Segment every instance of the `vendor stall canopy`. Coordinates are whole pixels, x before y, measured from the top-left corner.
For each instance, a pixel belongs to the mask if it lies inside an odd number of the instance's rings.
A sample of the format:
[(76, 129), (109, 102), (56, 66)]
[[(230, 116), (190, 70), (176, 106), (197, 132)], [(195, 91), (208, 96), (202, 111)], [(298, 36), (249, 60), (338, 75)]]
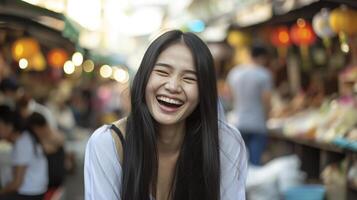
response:
[(109, 65), (114, 66), (120, 65), (126, 73), (129, 71), (125, 65), (123, 57), (119, 55), (107, 54), (104, 52), (93, 51), (83, 47), (80, 43), (80, 34), (85, 28), (73, 20), (69, 18), (64, 14), (31, 4), (24, 1), (14, 0), (0, 0), (0, 44), (2, 56), (9, 63), (15, 62), (21, 70), (34, 71), (46, 71), (48, 67), (62, 71), (66, 74), (70, 74), (74, 73), (74, 67), (81, 68), (87, 73), (93, 73), (95, 66)]
[[(47, 53), (43, 57), (48, 57), (48, 62), (51, 66), (59, 68), (67, 58), (77, 51), (81, 52), (86, 59), (90, 59), (98, 65), (107, 64), (111, 65), (126, 64), (135, 71), (138, 66), (143, 53), (150, 40), (164, 30), (175, 28), (198, 33), (202, 38), (208, 42), (222, 41), (226, 39), (227, 30), (234, 29), (253, 29), (262, 25), (277, 25), (296, 21), (297, 17), (302, 16), (309, 21), (322, 7), (335, 8), (342, 4), (357, 8), (357, 1), (351, 0), (182, 0), (178, 1), (164, 0), (23, 0), (0, 0), (0, 31), (7, 32), (12, 42), (22, 38), (27, 39), (31, 38), (36, 39), (41, 48), (45, 48)], [(37, 60), (41, 60), (41, 54), (37, 56)], [(291, 43), (287, 40), (285, 46)], [(311, 37), (308, 41), (315, 41)], [(112, 60), (114, 54), (117, 58)]]
[(36, 38), (39, 38), (41, 43), (47, 46), (53, 46), (66, 48), (73, 51), (77, 43), (79, 38), (80, 26), (73, 21), (63, 15), (63, 14), (54, 12), (40, 7), (29, 4), (19, 0), (0, 0), (0, 29), (9, 29), (15, 31), (20, 31), (25, 32), (30, 35)]

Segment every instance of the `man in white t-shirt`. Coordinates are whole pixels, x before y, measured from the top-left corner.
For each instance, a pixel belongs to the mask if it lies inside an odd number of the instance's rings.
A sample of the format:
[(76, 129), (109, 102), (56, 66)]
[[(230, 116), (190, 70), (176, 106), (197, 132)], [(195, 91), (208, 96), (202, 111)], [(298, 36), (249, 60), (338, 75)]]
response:
[(21, 126), (20, 121), (16, 114), (7, 106), (0, 106), (0, 137), (7, 140), (13, 144), (13, 147), (11, 156), (11, 160), (13, 168), (13, 176), (12, 180), (0, 189), (0, 200), (14, 200), (21, 199), (42, 200), (43, 196), (47, 189), (48, 179), (48, 168), (47, 161), (41, 146), (28, 131), (21, 131)]

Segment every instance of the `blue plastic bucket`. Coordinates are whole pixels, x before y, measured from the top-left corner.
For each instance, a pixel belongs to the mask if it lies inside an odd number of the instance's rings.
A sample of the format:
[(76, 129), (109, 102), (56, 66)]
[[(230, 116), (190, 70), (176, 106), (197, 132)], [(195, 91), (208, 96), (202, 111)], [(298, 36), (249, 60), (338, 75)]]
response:
[(326, 191), (323, 185), (310, 184), (308, 185), (303, 185), (290, 188), (285, 192), (284, 193), (284, 200), (324, 200), (325, 193)]

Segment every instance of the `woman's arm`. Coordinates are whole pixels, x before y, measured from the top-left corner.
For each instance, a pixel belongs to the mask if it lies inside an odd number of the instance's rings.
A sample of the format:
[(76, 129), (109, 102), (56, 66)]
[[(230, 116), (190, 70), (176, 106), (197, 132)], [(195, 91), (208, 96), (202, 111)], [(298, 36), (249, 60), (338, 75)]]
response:
[(23, 180), (26, 170), (27, 166), (16, 166), (14, 167), (13, 168), (13, 178), (11, 182), (10, 182), (6, 185), (0, 190), (0, 194), (5, 194), (17, 192), (20, 187), (22, 184)]
[(232, 127), (225, 122), (220, 121), (220, 139), (221, 173), (221, 200), (246, 200), (245, 189), (245, 185), (247, 173), (247, 154), (244, 142), (238, 130)]
[(40, 140), (43, 148), (46, 153), (49, 154), (56, 152), (59, 148), (63, 147), (65, 139), (62, 133), (58, 131), (51, 129), (47, 124), (46, 126), (43, 130), (43, 133), (40, 133)]
[(120, 160), (116, 152), (115, 146), (110, 130), (108, 126), (103, 126), (95, 131), (89, 140), (87, 144), (85, 155), (84, 173), (85, 187), (85, 200), (112, 199), (121, 199), (120, 195), (121, 183), (121, 177), (122, 170), (118, 160)]
[[(27, 137), (26, 135), (21, 135), (16, 141), (14, 144), (12, 152), (11, 157), (12, 166), (14, 166), (12, 170), (13, 177), (11, 181), (3, 188), (0, 190), (0, 194), (5, 194), (10, 193), (17, 192), (22, 185), (28, 165), (29, 165), (34, 154), (35, 154), (32, 141), (31, 140), (30, 136)], [(28, 134), (26, 133), (21, 133), (24, 134)]]

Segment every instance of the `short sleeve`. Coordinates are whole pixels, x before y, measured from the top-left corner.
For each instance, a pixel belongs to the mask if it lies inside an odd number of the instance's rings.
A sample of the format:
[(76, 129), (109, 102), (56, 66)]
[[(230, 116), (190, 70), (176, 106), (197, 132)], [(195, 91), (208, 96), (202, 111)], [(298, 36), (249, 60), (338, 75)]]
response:
[(85, 154), (84, 174), (85, 190), (85, 200), (96, 200), (100, 199), (107, 200), (121, 200), (120, 194), (121, 184), (122, 170), (120, 164), (118, 160), (118, 156), (116, 152), (116, 148), (110, 131), (109, 126), (106, 125), (96, 130), (90, 138), (87, 144)]
[(234, 67), (228, 74), (226, 80), (229, 86), (232, 87), (234, 86), (235, 78), (236, 80), (237, 74), (238, 72), (236, 68)]
[(247, 154), (244, 142), (238, 130), (224, 122), (220, 122), (220, 142), (221, 176), (221, 200), (245, 200), (245, 185), (247, 174), (247, 166), (248, 168), (247, 159)]
[(15, 166), (29, 165), (33, 158), (34, 152), (34, 145), (32, 139), (31, 141), (31, 136), (28, 135), (28, 133), (24, 132), (16, 142), (14, 145), (14, 147), (12, 153), (12, 165)]
[(263, 69), (265, 70), (264, 72), (263, 81), (262, 86), (263, 84), (263, 90), (267, 91), (271, 91), (273, 86), (272, 77), (271, 73), (267, 70)]

